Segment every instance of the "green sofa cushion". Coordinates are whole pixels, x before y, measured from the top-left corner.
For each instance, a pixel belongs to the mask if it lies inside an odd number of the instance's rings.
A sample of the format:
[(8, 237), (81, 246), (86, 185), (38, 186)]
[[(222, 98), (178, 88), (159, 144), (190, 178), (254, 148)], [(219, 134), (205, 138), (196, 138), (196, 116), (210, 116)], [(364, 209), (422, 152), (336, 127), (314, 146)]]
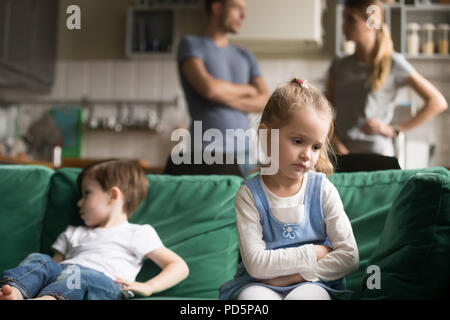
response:
[(411, 177), (420, 172), (448, 172), (443, 168), (438, 167), (434, 168), (411, 170), (393, 170), (366, 172), (344, 173), (336, 173), (330, 176), (330, 180), (337, 188), (343, 203), (346, 212), (350, 220), (357, 244), (360, 258), (360, 264), (358, 270), (346, 276), (347, 287), (355, 292), (353, 298), (359, 298), (361, 293), (363, 280), (368, 275), (367, 270), (369, 259), (377, 247), (379, 240), (384, 228), (387, 215), (392, 205), (406, 183)]
[[(148, 197), (130, 221), (141, 224), (148, 223), (154, 226), (166, 246), (178, 253), (188, 264), (190, 271), (189, 277), (177, 286), (155, 296), (186, 296), (194, 298), (206, 298), (217, 299), (219, 286), (234, 277), (238, 256), (238, 242), (235, 221), (234, 197), (242, 182), (242, 178), (231, 176), (184, 176), (150, 175)], [(136, 279), (143, 281), (147, 280), (150, 275), (155, 275), (159, 270), (154, 264), (148, 261)]]
[(6, 269), (14, 267), (18, 264), (30, 253), (39, 251), (39, 246), (47, 203), (48, 185), (54, 170), (39, 166), (0, 165), (0, 266), (0, 274)]
[(51, 247), (58, 235), (64, 231), (68, 225), (74, 225), (76, 226), (84, 224), (79, 215), (79, 211), (76, 203), (81, 198), (81, 194), (76, 184), (76, 180), (82, 169), (72, 168), (65, 168), (63, 169), (56, 170), (50, 182), (50, 189), (48, 199), (47, 213), (45, 219), (41, 242), (41, 253), (53, 255)]
[(395, 201), (387, 217), (385, 226), (378, 246), (369, 261), (368, 265), (377, 265), (380, 269), (379, 288), (365, 288), (362, 293), (362, 299), (431, 299), (442, 298), (449, 295), (450, 277), (450, 175), (448, 171), (440, 172), (425, 172), (416, 174), (408, 181)]
[[(169, 296), (218, 299), (218, 287), (234, 276), (238, 255), (238, 243), (235, 222), (234, 197), (242, 181), (240, 177), (228, 176), (184, 176), (148, 175), (149, 188), (147, 197), (129, 221), (138, 224), (151, 224), (156, 230), (165, 245), (186, 260), (190, 270), (188, 278), (173, 288), (155, 295), (155, 297)], [(76, 186), (76, 178), (81, 170), (72, 168), (65, 168), (56, 171), (52, 179), (47, 215), (42, 242), (42, 252), (51, 253), (50, 247), (57, 237), (69, 224), (76, 225), (82, 224), (76, 203), (81, 196)], [(161, 270), (152, 262), (147, 260), (137, 278), (138, 281), (146, 281)]]

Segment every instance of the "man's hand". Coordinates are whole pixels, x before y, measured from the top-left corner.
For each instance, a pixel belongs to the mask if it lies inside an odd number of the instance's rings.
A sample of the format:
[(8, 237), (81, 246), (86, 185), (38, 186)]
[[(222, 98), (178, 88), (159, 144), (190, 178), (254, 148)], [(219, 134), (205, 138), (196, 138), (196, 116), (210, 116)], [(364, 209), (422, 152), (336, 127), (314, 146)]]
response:
[(139, 282), (129, 282), (120, 278), (116, 278), (115, 282), (121, 286), (123, 291), (131, 291), (140, 295), (145, 296), (150, 296), (153, 292), (150, 286), (145, 283)]
[(262, 112), (264, 109), (269, 99), (269, 91), (262, 77), (256, 77), (251, 80), (249, 86), (253, 88), (254, 92), (248, 92), (252, 94), (248, 96), (243, 96), (237, 99), (229, 99), (228, 105), (233, 108), (239, 110), (246, 112)]

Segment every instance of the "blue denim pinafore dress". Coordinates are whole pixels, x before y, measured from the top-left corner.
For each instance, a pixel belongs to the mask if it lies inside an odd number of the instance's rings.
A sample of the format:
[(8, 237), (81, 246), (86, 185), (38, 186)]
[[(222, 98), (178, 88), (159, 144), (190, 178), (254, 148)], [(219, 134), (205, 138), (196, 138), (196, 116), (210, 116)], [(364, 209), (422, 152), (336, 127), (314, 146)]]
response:
[[(262, 225), (263, 235), (267, 250), (272, 250), (282, 248), (298, 247), (307, 244), (321, 244), (331, 246), (326, 234), (326, 230), (322, 210), (322, 203), (321, 199), (322, 191), (322, 183), (325, 176), (323, 173), (317, 173), (313, 171), (309, 171), (304, 207), (304, 216), (303, 221), (299, 224), (289, 224), (278, 221), (272, 214), (258, 175), (250, 179), (245, 182), (251, 192), (260, 215), (260, 221)], [(259, 285), (267, 287), (281, 294), (286, 294), (297, 287), (309, 283), (313, 283), (326, 289), (333, 299), (350, 299), (353, 292), (346, 289), (344, 278), (327, 282), (323, 281), (311, 282), (303, 282), (285, 287), (272, 286), (258, 282), (252, 277), (248, 273), (241, 261), (237, 267), (237, 271), (233, 279), (221, 286), (219, 296), (220, 300), (235, 300), (243, 289), (250, 285)]]

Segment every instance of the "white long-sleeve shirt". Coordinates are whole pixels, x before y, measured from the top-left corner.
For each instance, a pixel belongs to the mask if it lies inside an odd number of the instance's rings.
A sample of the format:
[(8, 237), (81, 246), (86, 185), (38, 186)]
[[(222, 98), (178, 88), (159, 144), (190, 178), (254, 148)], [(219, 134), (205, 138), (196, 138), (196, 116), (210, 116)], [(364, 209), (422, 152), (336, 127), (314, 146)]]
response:
[[(266, 245), (263, 239), (259, 213), (255, 206), (251, 192), (245, 184), (241, 186), (236, 195), (235, 203), (240, 250), (243, 262), (249, 274), (253, 277), (259, 279), (270, 279), (280, 276), (298, 273), (307, 281), (329, 281), (338, 279), (357, 269), (359, 262), (358, 248), (354, 237), (350, 222), (344, 210), (342, 202), (336, 188), (329, 180), (324, 178), (322, 189), (322, 209), (328, 238), (334, 249), (322, 259), (317, 262), (314, 245), (310, 244), (292, 248), (270, 250), (266, 250)], [(304, 201), (308, 175), (304, 174), (301, 189), (295, 195), (288, 197), (278, 197), (267, 188), (259, 175), (259, 177), (270, 206), (273, 216), (282, 223), (293, 224), (300, 224), (304, 217)]]

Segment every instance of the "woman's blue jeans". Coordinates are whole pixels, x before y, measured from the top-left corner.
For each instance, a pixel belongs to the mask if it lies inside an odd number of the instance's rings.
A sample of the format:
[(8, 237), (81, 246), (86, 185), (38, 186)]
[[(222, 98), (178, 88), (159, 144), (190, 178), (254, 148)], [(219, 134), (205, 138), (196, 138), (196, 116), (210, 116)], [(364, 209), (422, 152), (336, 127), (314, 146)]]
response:
[(62, 264), (54, 262), (50, 256), (37, 253), (32, 253), (23, 260), (18, 267), (4, 271), (0, 283), (0, 287), (6, 284), (13, 286), (19, 290), (25, 299), (33, 298), (48, 295), (52, 296), (59, 300), (113, 300), (122, 299), (122, 291), (120, 286), (101, 272), (75, 264)]

